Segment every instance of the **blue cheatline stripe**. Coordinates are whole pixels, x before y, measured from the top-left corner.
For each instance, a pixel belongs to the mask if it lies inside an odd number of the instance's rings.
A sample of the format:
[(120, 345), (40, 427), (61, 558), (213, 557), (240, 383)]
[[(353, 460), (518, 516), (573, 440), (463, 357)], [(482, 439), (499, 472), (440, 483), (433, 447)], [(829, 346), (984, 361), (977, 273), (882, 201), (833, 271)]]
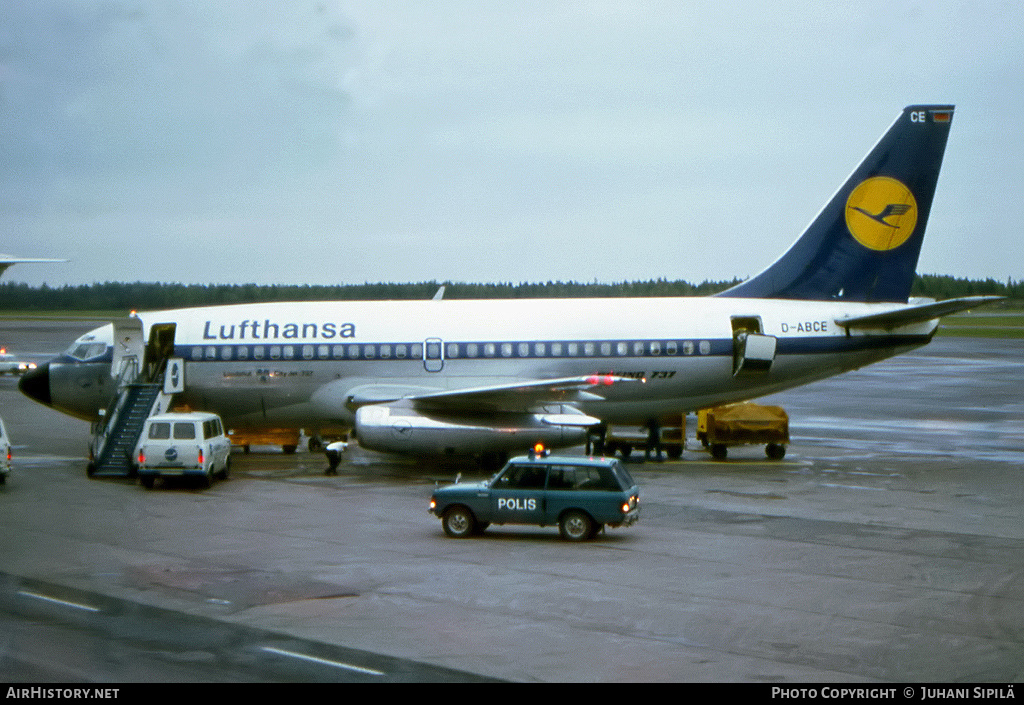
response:
[[(733, 339), (687, 339), (575, 341), (562, 340), (556, 341), (443, 342), (445, 360), (562, 359), (591, 359), (607, 361), (622, 359), (648, 358), (652, 359), (727, 356), (733, 356)], [(178, 345), (175, 351), (176, 355), (192, 362), (256, 362), (373, 361), (422, 363), (423, 359), (423, 342), (410, 343), (348, 343), (344, 344), (304, 343)], [(926, 344), (932, 337), (928, 335), (892, 335), (888, 336), (851, 336), (777, 337), (777, 355), (840, 353)], [(430, 359), (442, 359), (436, 352), (429, 355)]]

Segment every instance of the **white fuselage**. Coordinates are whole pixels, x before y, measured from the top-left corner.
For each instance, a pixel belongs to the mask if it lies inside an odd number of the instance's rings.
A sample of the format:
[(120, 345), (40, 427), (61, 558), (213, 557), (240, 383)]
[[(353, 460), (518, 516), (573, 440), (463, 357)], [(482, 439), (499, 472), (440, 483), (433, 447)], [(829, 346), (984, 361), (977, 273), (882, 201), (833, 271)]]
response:
[[(612, 374), (633, 381), (610, 386), (574, 404), (582, 412), (610, 423), (643, 423), (662, 414), (688, 411), (772, 393), (866, 365), (927, 343), (937, 326), (934, 320), (890, 330), (847, 330), (835, 320), (898, 308), (901, 304), (867, 304), (726, 298), (468, 300), (251, 304), (139, 313), (145, 333), (155, 324), (174, 324), (174, 354), (184, 360), (186, 387), (178, 399), (192, 408), (217, 412), (232, 427), (291, 426), (310, 429), (354, 423), (355, 399), (388, 400), (431, 391), (454, 390), (581, 375)], [(50, 364), (54, 407), (83, 418), (94, 418), (112, 393), (109, 353), (104, 361), (59, 359)], [(778, 347), (768, 370), (734, 376), (736, 349), (734, 319), (756, 320), (761, 334), (774, 338)], [(95, 341), (113, 339), (109, 325), (92, 333)], [(77, 391), (58, 397), (60, 388)]]

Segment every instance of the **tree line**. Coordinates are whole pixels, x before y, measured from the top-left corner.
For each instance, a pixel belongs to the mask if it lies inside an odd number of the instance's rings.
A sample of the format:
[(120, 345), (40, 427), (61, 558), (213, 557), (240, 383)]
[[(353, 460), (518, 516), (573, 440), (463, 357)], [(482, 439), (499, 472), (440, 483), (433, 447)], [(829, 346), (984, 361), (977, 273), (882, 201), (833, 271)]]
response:
[[(718, 293), (741, 281), (710, 281), (694, 284), (681, 280), (654, 279), (646, 281), (610, 283), (549, 282), (541, 283), (497, 283), (485, 284), (431, 281), (415, 283), (372, 283), (329, 286), (299, 285), (136, 283), (111, 282), (53, 287), (44, 284), (37, 286), (14, 282), (0, 282), (0, 311), (91, 311), (144, 310), (249, 303), (320, 300), (399, 300), (430, 299), (443, 285), (445, 299), (477, 299), (696, 296)], [(991, 279), (973, 280), (937, 275), (917, 275), (911, 294), (939, 299), (976, 295), (998, 295), (1024, 302), (1024, 283), (1010, 279), (1004, 283)]]

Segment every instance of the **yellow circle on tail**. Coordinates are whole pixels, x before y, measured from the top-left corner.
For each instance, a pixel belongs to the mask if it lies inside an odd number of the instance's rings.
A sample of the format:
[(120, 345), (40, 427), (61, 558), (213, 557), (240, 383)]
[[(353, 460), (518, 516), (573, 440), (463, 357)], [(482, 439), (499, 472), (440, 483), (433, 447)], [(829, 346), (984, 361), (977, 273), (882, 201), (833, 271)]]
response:
[(908, 188), (898, 180), (888, 177), (874, 177), (864, 181), (855, 188), (847, 200), (845, 216), (848, 229), (855, 239), (867, 248), (878, 251), (892, 250), (903, 244), (912, 234), (916, 225), (918, 212), (915, 198)]

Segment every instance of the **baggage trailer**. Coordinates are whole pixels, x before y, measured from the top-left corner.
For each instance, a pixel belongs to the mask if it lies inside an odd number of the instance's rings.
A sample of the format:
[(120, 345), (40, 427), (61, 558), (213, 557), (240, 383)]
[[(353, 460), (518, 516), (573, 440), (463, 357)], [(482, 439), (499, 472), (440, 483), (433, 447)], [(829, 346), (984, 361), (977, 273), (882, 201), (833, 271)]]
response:
[(785, 453), (785, 446), (789, 441), (788, 415), (780, 406), (767, 406), (750, 403), (736, 403), (698, 411), (697, 439), (711, 451), (712, 457), (723, 461), (727, 456), (729, 446), (765, 444), (766, 457), (775, 460), (783, 459)]
[(271, 445), (280, 446), (285, 454), (292, 454), (296, 452), (301, 439), (301, 430), (289, 428), (261, 429), (233, 429), (228, 430), (228, 436), (233, 446), (242, 448), (244, 452), (248, 453), (252, 445)]
[[(642, 450), (647, 454), (656, 449), (651, 443), (652, 435), (650, 426), (608, 425), (604, 433), (603, 444), (595, 449), (595, 453), (613, 456), (617, 451), (624, 458), (629, 457), (633, 450)], [(672, 459), (680, 458), (685, 447), (686, 413), (663, 415), (658, 420), (658, 429), (661, 449)]]

